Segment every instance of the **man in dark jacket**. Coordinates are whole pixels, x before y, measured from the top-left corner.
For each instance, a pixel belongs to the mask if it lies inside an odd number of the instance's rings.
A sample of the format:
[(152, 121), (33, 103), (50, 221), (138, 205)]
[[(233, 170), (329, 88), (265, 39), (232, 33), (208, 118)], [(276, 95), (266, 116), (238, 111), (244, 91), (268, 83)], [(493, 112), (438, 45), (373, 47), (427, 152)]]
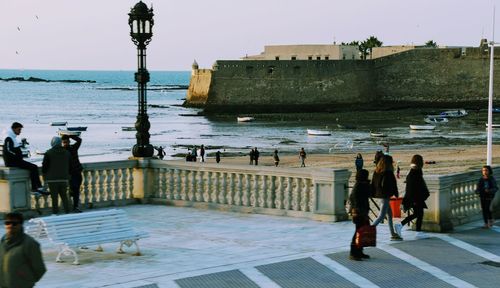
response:
[(39, 243), (30, 236), (25, 234), (23, 230), (23, 215), (17, 212), (6, 214), (4, 222), (6, 233), (2, 238), (0, 244), (0, 287), (10, 287), (29, 288), (34, 287), (35, 283), (39, 281), (46, 271), (46, 269), (40, 249)]
[[(73, 200), (73, 212), (79, 213), (82, 212), (79, 208), (80, 196), (80, 188), (83, 180), (82, 175), (83, 168), (80, 162), (78, 152), (79, 147), (81, 146), (82, 140), (80, 137), (73, 135), (69, 136), (64, 134), (61, 138), (63, 148), (67, 150), (71, 154), (70, 177), (70, 182), (69, 184), (71, 193)], [(70, 138), (76, 142), (74, 144), (70, 144)]]
[(17, 139), (17, 136), (20, 135), (23, 125), (17, 122), (15, 122), (11, 125), (11, 129), (7, 131), (7, 136), (4, 141), (3, 152), (3, 157), (5, 166), (10, 167), (15, 167), (23, 169), (29, 170), (31, 182), (31, 189), (33, 193), (48, 194), (46, 190), (42, 186), (39, 175), (37, 165), (23, 160), (23, 156), (21, 150), (22, 142)]
[(48, 183), (52, 200), (52, 214), (59, 214), (58, 205), (58, 198), (60, 195), (65, 212), (65, 213), (69, 213), (69, 206), (67, 196), (67, 190), (68, 182), (70, 179), (70, 168), (71, 158), (70, 153), (63, 148), (61, 144), (61, 137), (53, 137), (51, 143), (52, 148), (46, 151), (43, 159), (42, 170), (46, 182)]

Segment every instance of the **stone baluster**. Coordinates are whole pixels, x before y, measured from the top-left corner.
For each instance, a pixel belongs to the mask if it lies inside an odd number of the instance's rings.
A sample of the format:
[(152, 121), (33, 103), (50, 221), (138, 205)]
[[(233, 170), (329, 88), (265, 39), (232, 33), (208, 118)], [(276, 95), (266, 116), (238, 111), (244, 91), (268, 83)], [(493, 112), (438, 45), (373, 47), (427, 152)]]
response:
[(88, 203), (90, 203), (90, 192), (89, 183), (90, 185), (89, 179), (89, 175), (91, 172), (87, 170), (83, 170), (82, 172), (83, 182), (83, 190), (84, 196), (85, 197), (81, 198), (81, 204), (82, 206)]
[(268, 178), (267, 175), (262, 175), (260, 176), (261, 180), (261, 188), (259, 194), (259, 202), (258, 200), (259, 207), (267, 208), (267, 192), (268, 187), (267, 182)]
[(204, 192), (204, 198), (206, 202), (214, 202), (214, 198), (213, 200), (212, 195), (213, 186), (212, 177), (213, 173), (210, 171), (208, 171), (207, 174), (206, 188)]
[(186, 170), (182, 170), (183, 178), (182, 189), (181, 200), (188, 200), (189, 188), (189, 171)]
[(301, 197), (300, 196), (301, 202), (301, 206), (300, 204), (301, 211), (305, 211), (303, 212), (309, 211), (309, 199), (308, 189), (307, 182), (308, 184), (308, 179), (301, 179), (301, 187), (300, 191)]
[(168, 189), (166, 188), (167, 189), (166, 198), (170, 200), (175, 199), (174, 193), (175, 193), (174, 187), (175, 171), (172, 169), (167, 169), (168, 173)]
[(243, 182), (243, 175), (240, 173), (238, 173), (237, 176), (237, 183), (234, 196), (234, 204), (238, 206), (242, 206), (243, 205), (242, 203), (243, 185), (242, 180)]
[(259, 194), (259, 188), (260, 182), (259, 184), (259, 179), (258, 175), (252, 175), (253, 182), (252, 188), (250, 192), (250, 205), (253, 207), (258, 207), (258, 203), (259, 199), (258, 200)]
[(120, 191), (119, 199), (122, 200), (126, 199), (126, 196), (128, 188), (127, 185), (128, 181), (128, 177), (127, 173), (128, 169), (127, 168), (124, 168), (120, 169), (121, 173), (120, 172), (121, 178), (121, 185), (122, 189)]
[(284, 193), (284, 209), (287, 210), (291, 210), (292, 206), (292, 200), (293, 182), (292, 183), (293, 178), (289, 177), (287, 177), (286, 185), (286, 189)]
[(120, 188), (120, 178), (119, 169), (113, 169), (113, 200), (116, 200), (114, 201), (121, 199), (119, 198)]
[(108, 201), (110, 201), (114, 200), (112, 196), (112, 183), (113, 177), (112, 170), (106, 170), (106, 200)]
[(97, 197), (95, 202), (103, 202), (105, 198), (103, 197), (105, 197), (104, 192), (105, 194), (104, 183), (104, 170), (98, 170), (97, 173), (97, 195), (96, 195)]
[(203, 171), (199, 171), (198, 173), (197, 190), (196, 197), (196, 201), (200, 202), (204, 202), (204, 192), (205, 180), (204, 182), (205, 172)]
[(133, 169), (131, 168), (129, 169), (128, 170), (128, 191), (126, 200), (127, 199), (132, 199), (133, 197), (134, 182)]
[(266, 202), (266, 206), (264, 207), (271, 208), (275, 208), (276, 188), (276, 183), (275, 185), (276, 180), (276, 176), (271, 176), (269, 177), (268, 178), (270, 183), (268, 192), (267, 193)]
[(96, 194), (97, 192), (97, 182), (98, 180), (96, 175), (97, 173), (97, 171), (93, 170), (91, 171), (90, 172), (90, 196), (91, 200), (90, 201), (91, 203), (98, 202), (98, 198)]
[(284, 200), (284, 194), (285, 186), (284, 179), (286, 179), (282, 176), (278, 176), (277, 178), (278, 180), (278, 184), (276, 190), (275, 207), (278, 209), (285, 209)]
[(228, 174), (229, 178), (229, 187), (227, 195), (227, 204), (232, 205), (234, 205), (235, 201), (235, 193), (236, 195), (235, 186), (235, 175), (234, 173), (230, 173)]
[(250, 206), (251, 204), (251, 199), (250, 201), (251, 193), (251, 175), (249, 174), (245, 174), (245, 179), (244, 183), (245, 183), (244, 187), (242, 189), (242, 205), (245, 206)]
[(196, 201), (195, 197), (196, 191), (196, 177), (197, 171), (192, 170), (191, 172), (190, 170), (190, 176), (189, 189), (188, 200), (191, 201)]
[(219, 203), (220, 185), (220, 172), (214, 172), (214, 190), (212, 198), (214, 202), (215, 203)]
[(228, 193), (227, 180), (228, 173), (224, 172), (220, 173), (220, 174), (222, 178), (221, 185), (221, 192), (219, 196), (220, 198), (219, 200), (221, 204), (227, 204), (227, 197)]
[(175, 185), (175, 194), (174, 198), (175, 200), (179, 200), (183, 198), (182, 197), (181, 195), (183, 190), (182, 189), (182, 177), (181, 172), (179, 169), (175, 169), (174, 172), (175, 180), (176, 178)]
[(293, 181), (292, 200), (292, 209), (295, 211), (299, 211), (300, 209), (300, 185), (301, 187), (300, 181), (301, 183), (300, 178), (294, 178)]

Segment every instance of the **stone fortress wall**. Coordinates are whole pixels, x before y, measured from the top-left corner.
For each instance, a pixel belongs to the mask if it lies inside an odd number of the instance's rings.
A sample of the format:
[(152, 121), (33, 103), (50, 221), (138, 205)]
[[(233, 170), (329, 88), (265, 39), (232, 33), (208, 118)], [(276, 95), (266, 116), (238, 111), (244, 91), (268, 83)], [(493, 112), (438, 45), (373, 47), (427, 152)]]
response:
[[(228, 112), (237, 113), (330, 111), (352, 109), (384, 109), (408, 107), (458, 107), (471, 108), (484, 107), (488, 97), (489, 53), (483, 48), (439, 48), (415, 49), (372, 60), (303, 60), (255, 61), (249, 60), (219, 61), (215, 63), (211, 73), (201, 74), (193, 73), (185, 105), (203, 106), (206, 112)], [(500, 49), (496, 49), (495, 69), (500, 68)], [(500, 89), (500, 72), (495, 74), (495, 90)], [(201, 91), (209, 91), (205, 95)], [(190, 91), (199, 91), (197, 94)]]

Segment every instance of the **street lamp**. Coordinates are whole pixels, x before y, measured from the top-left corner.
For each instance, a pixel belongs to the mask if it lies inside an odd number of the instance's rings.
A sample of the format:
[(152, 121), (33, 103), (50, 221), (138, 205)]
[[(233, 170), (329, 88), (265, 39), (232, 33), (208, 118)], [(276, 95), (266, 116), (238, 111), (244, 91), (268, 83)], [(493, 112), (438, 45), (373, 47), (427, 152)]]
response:
[(153, 17), (153, 9), (148, 9), (147, 5), (141, 1), (132, 8), (129, 14), (129, 25), (131, 30), (130, 35), (134, 44), (137, 46), (138, 56), (138, 70), (135, 74), (135, 80), (138, 84), (138, 113), (136, 123), (135, 123), (137, 143), (133, 146), (132, 151), (134, 157), (152, 157), (154, 153), (154, 148), (149, 142), (150, 136), (149, 132), (150, 124), (147, 113), (147, 82), (149, 82), (149, 73), (146, 68), (146, 47), (152, 39), (152, 28), (154, 24)]

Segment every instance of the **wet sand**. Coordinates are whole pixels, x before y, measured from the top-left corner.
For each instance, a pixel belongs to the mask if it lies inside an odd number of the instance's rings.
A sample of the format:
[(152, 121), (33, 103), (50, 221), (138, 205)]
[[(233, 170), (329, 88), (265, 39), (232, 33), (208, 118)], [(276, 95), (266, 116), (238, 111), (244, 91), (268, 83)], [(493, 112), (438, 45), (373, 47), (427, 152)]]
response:
[[(424, 161), (435, 161), (435, 164), (424, 164), (424, 173), (429, 174), (447, 174), (464, 172), (478, 170), (486, 163), (486, 145), (461, 145), (459, 146), (421, 148), (408, 150), (404, 149), (390, 149), (390, 153), (399, 164), (402, 170), (402, 174), (409, 169), (411, 157), (415, 154), (423, 155)], [(326, 154), (319, 154), (307, 153), (306, 166), (311, 167), (345, 168), (352, 171), (355, 169), (354, 162), (357, 151), (352, 152), (346, 152)], [(297, 155), (280, 154), (280, 161), (279, 166), (284, 167), (300, 167), (300, 162), (297, 151)], [(234, 164), (249, 164), (249, 156), (239, 157), (226, 157), (222, 156), (221, 163)], [(363, 151), (364, 165), (369, 171), (373, 170), (373, 158), (376, 150), (369, 152)], [(259, 165), (266, 166), (274, 166), (274, 161), (272, 156), (265, 155), (259, 158)], [(493, 145), (493, 166), (500, 161), (500, 145)], [(208, 157), (206, 161), (212, 163), (216, 160), (212, 157)]]

